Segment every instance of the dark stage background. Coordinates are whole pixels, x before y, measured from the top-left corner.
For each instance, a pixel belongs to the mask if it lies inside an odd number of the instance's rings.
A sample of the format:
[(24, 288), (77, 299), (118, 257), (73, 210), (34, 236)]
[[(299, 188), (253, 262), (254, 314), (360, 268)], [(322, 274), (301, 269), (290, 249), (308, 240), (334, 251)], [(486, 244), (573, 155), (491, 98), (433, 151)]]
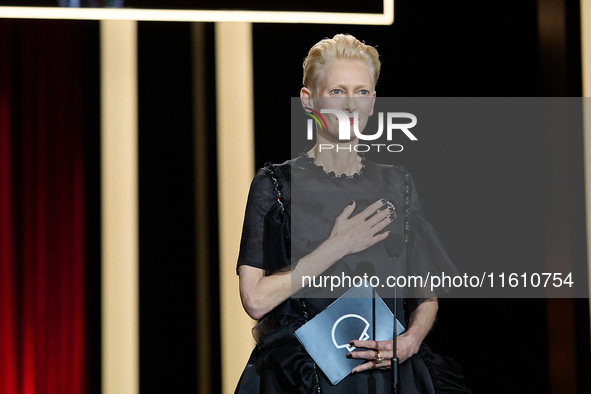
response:
[[(542, 1), (474, 1), (397, 0), (393, 26), (373, 26), (253, 24), (256, 170), (267, 161), (282, 162), (290, 158), (289, 113), (290, 97), (297, 96), (301, 87), (303, 59), (314, 42), (342, 31), (379, 47), (383, 72), (376, 90), (381, 96), (448, 97), (581, 96), (580, 43), (578, 1), (566, 1), (566, 26), (559, 49), (547, 48), (539, 30), (538, 10)], [(138, 22), (139, 97), (140, 239), (140, 388), (143, 393), (196, 393), (202, 333), (196, 322), (195, 212), (191, 27), (188, 23)], [(497, 136), (486, 136), (478, 151), (463, 145), (458, 135), (435, 135), (421, 141), (421, 149), (412, 155), (400, 155), (398, 162), (407, 164), (416, 182), (427, 217), (433, 222), (453, 259), (462, 266), (476, 259), (502, 259), (505, 254), (551, 254), (558, 230), (566, 237), (568, 253), (576, 263), (586, 262), (582, 135), (507, 135), (500, 129)], [(588, 300), (480, 300), (441, 299), (438, 320), (427, 340), (431, 346), (463, 364), (467, 382), (475, 393), (591, 393)], [(91, 393), (100, 394), (100, 199), (99, 126), (98, 23), (90, 22), (81, 32), (85, 45), (85, 116), (86, 291), (87, 383)], [(215, 68), (213, 23), (203, 24), (205, 51), (209, 221), (210, 331), (212, 351), (206, 358), (212, 366), (212, 387), (220, 387), (219, 330), (215, 131)], [(544, 202), (556, 207), (557, 213), (540, 211), (533, 229), (529, 214), (544, 206), (536, 192), (545, 188)], [(73, 22), (49, 21), (54, 28)], [(490, 183), (500, 186), (492, 195)], [(519, 149), (502, 149), (508, 143)]]

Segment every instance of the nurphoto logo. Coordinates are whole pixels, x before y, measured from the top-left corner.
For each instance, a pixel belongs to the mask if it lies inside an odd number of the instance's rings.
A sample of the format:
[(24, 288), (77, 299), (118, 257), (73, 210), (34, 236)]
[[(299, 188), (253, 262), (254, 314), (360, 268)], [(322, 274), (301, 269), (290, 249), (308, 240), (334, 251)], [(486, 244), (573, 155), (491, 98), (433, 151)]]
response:
[[(391, 143), (395, 131), (401, 131), (410, 141), (416, 141), (419, 139), (409, 130), (417, 125), (417, 117), (411, 113), (403, 112), (385, 112), (386, 124), (384, 128), (384, 112), (378, 112), (378, 130), (373, 134), (362, 134), (363, 130), (359, 130), (359, 113), (354, 111), (352, 120), (347, 113), (340, 110), (334, 109), (321, 109), (320, 112), (308, 107), (304, 107), (305, 113), (312, 118), (307, 120), (307, 139), (312, 141), (314, 134), (314, 123), (316, 123), (321, 131), (328, 130), (327, 122), (322, 114), (333, 114), (337, 117), (339, 130), (338, 139), (342, 141), (346, 141), (351, 140), (351, 124), (353, 127), (353, 132), (355, 137), (361, 141), (375, 141), (382, 137), (385, 129), (386, 140)], [(354, 150), (361, 153), (370, 151), (373, 148), (379, 152), (382, 148), (390, 152), (402, 152), (403, 146), (399, 144), (372, 143), (370, 144), (358, 144), (351, 146), (342, 146), (331, 144), (319, 144), (320, 151), (333, 149), (342, 150)], [(405, 123), (395, 122), (401, 119), (405, 119), (409, 121)]]

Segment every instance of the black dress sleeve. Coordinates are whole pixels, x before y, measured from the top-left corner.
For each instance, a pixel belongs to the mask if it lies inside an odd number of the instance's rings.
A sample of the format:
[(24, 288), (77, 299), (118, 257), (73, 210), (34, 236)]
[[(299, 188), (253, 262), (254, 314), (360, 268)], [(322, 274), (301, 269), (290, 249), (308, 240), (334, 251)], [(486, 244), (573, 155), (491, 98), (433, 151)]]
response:
[(433, 276), (441, 277), (442, 273), (448, 276), (453, 276), (457, 275), (457, 269), (446, 251), (435, 229), (432, 225), (425, 217), (416, 188), (411, 176), (408, 173), (407, 184), (410, 194), (410, 200), (408, 208), (408, 222), (409, 226), (408, 233), (408, 264), (409, 274), (422, 277), (427, 286), (415, 288), (412, 296), (420, 300), (433, 297), (437, 297), (447, 293), (452, 289), (448, 286), (441, 285), (431, 289), (430, 282)]
[(247, 202), (240, 246), (240, 250), (237, 264), (237, 268), (242, 265), (246, 265), (258, 268), (263, 269), (263, 249), (264, 227), (265, 217), (271, 208), (276, 202), (275, 191), (271, 178), (265, 168), (260, 168), (252, 181)]
[(243, 231), (237, 267), (241, 265), (247, 265), (266, 270), (264, 274), (269, 275), (277, 271), (290, 268), (291, 262), (291, 244), (290, 201), (290, 177), (289, 164), (277, 166), (267, 163), (264, 168), (258, 171), (251, 185), (247, 205), (243, 227)]

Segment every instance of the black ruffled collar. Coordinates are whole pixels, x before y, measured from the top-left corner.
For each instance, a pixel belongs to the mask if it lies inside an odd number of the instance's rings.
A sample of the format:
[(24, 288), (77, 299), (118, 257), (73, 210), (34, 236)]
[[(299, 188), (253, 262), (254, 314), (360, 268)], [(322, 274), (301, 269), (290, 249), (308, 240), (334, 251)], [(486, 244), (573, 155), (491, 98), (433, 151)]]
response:
[(333, 171), (328, 172), (320, 165), (316, 164), (315, 159), (309, 156), (307, 152), (303, 152), (301, 157), (305, 162), (309, 164), (309, 167), (317, 170), (322, 176), (333, 179), (351, 180), (360, 178), (363, 174), (365, 170), (366, 166), (366, 159), (360, 155), (361, 159), (362, 166), (359, 171), (351, 175), (342, 174), (338, 175)]

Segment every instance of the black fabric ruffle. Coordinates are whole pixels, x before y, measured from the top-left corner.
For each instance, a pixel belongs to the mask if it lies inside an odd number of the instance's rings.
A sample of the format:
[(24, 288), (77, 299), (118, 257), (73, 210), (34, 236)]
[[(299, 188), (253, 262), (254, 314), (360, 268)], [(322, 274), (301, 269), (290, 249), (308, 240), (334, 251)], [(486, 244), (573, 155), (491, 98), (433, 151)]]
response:
[(448, 357), (442, 355), (432, 350), (423, 342), (419, 353), (427, 368), (434, 387), (435, 393), (440, 394), (469, 394), (472, 392), (466, 386), (464, 382), (464, 374), (460, 364)]
[(451, 259), (445, 250), (435, 229), (423, 216), (416, 213), (410, 213), (410, 240), (408, 270), (410, 275), (422, 277), (424, 281), (429, 284), (427, 286), (414, 288), (407, 296), (411, 298), (425, 299), (435, 297), (440, 297), (451, 291), (451, 287), (444, 285), (436, 287), (431, 290), (429, 282), (431, 277), (436, 276), (441, 278), (444, 273), (447, 276), (454, 276), (458, 274), (457, 270)]
[(407, 267), (409, 275), (422, 278), (426, 286), (413, 288), (406, 296), (410, 299), (418, 300), (418, 304), (424, 299), (443, 296), (452, 290), (451, 286), (443, 285), (431, 289), (429, 280), (434, 276), (441, 277), (443, 273), (448, 276), (456, 276), (458, 272), (453, 262), (447, 253), (436, 230), (425, 217), (412, 176), (408, 172), (404, 165), (400, 168), (406, 181), (401, 185), (401, 190), (408, 202), (405, 206), (405, 214), (408, 226), (407, 231), (408, 238), (407, 249)]
[[(275, 393), (310, 394), (317, 392), (317, 388), (314, 363), (292, 333), (304, 323), (284, 315), (276, 318), (291, 320), (265, 336), (263, 340), (253, 351), (235, 392), (236, 394)], [(470, 390), (465, 386), (462, 368), (457, 362), (436, 352), (423, 342), (418, 353), (399, 365), (399, 394), (471, 394)], [(326, 394), (340, 393), (339, 394), (370, 392), (367, 387), (372, 385), (377, 388), (377, 392), (389, 392), (391, 385), (391, 371), (374, 371), (351, 375), (334, 387), (319, 373), (322, 392)]]
[(270, 313), (253, 329), (253, 333), (258, 342), (252, 353), (235, 392), (241, 394), (264, 393), (313, 393), (317, 388), (314, 362), (293, 333), (304, 324), (305, 320), (296, 301), (290, 299), (283, 303)]

